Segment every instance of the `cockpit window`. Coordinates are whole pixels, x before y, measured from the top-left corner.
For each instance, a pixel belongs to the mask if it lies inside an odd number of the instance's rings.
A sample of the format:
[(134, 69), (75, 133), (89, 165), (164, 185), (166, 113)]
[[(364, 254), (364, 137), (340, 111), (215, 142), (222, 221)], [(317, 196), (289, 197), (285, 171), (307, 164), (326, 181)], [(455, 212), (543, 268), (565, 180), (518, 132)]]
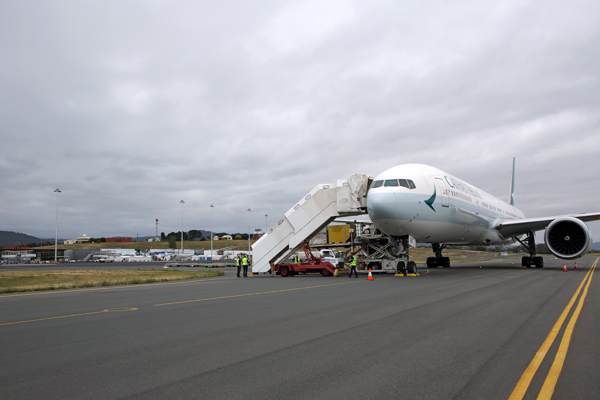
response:
[(416, 186), (412, 180), (406, 179), (390, 179), (388, 180), (382, 180), (374, 181), (371, 188), (376, 188), (384, 186), (385, 187), (403, 187), (409, 189), (416, 189)]

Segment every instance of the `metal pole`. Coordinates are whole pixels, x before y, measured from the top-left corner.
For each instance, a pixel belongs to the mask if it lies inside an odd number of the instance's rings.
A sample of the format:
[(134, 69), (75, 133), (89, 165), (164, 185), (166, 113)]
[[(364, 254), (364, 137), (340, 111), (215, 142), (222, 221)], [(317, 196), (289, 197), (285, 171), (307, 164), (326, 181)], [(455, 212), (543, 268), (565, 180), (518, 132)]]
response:
[(211, 262), (213, 258), (213, 221), (214, 205), (212, 204), (210, 205), (211, 211)]
[(57, 263), (57, 236), (58, 216), (58, 193), (61, 193), (60, 189), (57, 188), (54, 192), (56, 193), (56, 214), (55, 233), (55, 255), (54, 262)]
[(183, 217), (183, 204), (186, 203), (182, 200), (180, 201), (181, 205), (181, 254), (183, 254)]
[(265, 234), (267, 234), (268, 228), (268, 214), (265, 214), (266, 223), (265, 228)]
[(251, 247), (250, 246), (250, 214), (251, 210), (250, 208), (246, 211), (248, 211), (248, 256), (250, 256)]

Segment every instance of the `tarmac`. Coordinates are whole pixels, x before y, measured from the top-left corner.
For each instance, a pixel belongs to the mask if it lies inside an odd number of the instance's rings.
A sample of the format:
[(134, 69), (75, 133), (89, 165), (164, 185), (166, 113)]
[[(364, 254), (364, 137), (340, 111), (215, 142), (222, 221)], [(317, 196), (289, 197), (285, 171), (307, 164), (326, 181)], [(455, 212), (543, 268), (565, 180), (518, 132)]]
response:
[[(419, 277), (395, 277), (391, 274), (375, 274), (372, 282), (363, 273), (358, 279), (345, 276), (334, 278), (315, 274), (290, 277), (259, 275), (237, 279), (233, 268), (225, 267), (225, 277), (159, 283), (0, 295), (0, 397), (14, 399), (114, 398), (307, 399), (508, 399), (521, 381), (525, 400), (537, 398), (547, 380), (557, 378), (553, 398), (585, 399), (596, 398), (600, 388), (596, 376), (600, 351), (595, 323), (600, 303), (599, 283), (591, 270), (598, 257), (588, 256), (577, 260), (578, 270), (573, 270), (573, 261), (567, 262), (568, 271), (562, 271), (564, 261), (547, 259), (544, 269), (522, 269), (515, 258), (479, 263), (453, 264), (452, 268), (427, 270), (419, 267)], [(132, 265), (92, 264), (4, 266), (0, 269), (162, 268), (164, 263)], [(545, 342), (548, 348), (535, 374), (524, 374)], [(556, 362), (564, 356), (564, 363), (557, 373)], [(553, 327), (558, 334), (550, 341)], [(565, 322), (556, 326), (563, 313)]]

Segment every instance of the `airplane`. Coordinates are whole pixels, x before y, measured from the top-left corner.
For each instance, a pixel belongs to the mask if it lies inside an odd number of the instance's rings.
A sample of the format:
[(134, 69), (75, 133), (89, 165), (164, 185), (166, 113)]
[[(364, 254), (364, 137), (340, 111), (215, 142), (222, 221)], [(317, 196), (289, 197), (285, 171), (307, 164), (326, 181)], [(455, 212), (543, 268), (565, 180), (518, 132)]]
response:
[[(375, 177), (367, 194), (367, 211), (376, 228), (392, 237), (396, 244), (401, 244), (406, 250), (409, 235), (422, 243), (431, 243), (435, 256), (427, 259), (427, 268), (450, 267), (450, 260), (441, 253), (449, 245), (503, 245), (519, 242), (527, 249), (529, 256), (522, 257), (522, 266), (543, 268), (543, 258), (536, 255), (535, 232), (545, 230), (544, 239), (549, 250), (558, 258), (569, 260), (583, 256), (590, 250), (593, 242), (589, 229), (585, 222), (600, 220), (600, 213), (573, 214), (538, 218), (527, 218), (514, 204), (515, 160), (513, 159), (512, 177), (508, 202), (503, 201), (448, 173), (434, 167), (422, 164), (405, 164), (388, 169)], [(416, 267), (412, 261), (408, 267), (409, 272)]]

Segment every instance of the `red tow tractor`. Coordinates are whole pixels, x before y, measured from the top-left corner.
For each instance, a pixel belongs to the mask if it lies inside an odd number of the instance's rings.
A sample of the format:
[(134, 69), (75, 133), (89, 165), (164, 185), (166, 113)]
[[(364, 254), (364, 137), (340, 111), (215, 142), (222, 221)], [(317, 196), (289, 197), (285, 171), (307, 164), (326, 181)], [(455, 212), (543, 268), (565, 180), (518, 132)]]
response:
[(293, 276), (298, 273), (305, 273), (318, 272), (325, 276), (333, 276), (336, 267), (329, 262), (322, 260), (322, 256), (318, 258), (315, 257), (307, 244), (303, 242), (302, 246), (305, 253), (307, 261), (306, 263), (292, 264), (288, 263), (276, 264), (274, 266), (274, 271), (278, 272), (283, 277)]

